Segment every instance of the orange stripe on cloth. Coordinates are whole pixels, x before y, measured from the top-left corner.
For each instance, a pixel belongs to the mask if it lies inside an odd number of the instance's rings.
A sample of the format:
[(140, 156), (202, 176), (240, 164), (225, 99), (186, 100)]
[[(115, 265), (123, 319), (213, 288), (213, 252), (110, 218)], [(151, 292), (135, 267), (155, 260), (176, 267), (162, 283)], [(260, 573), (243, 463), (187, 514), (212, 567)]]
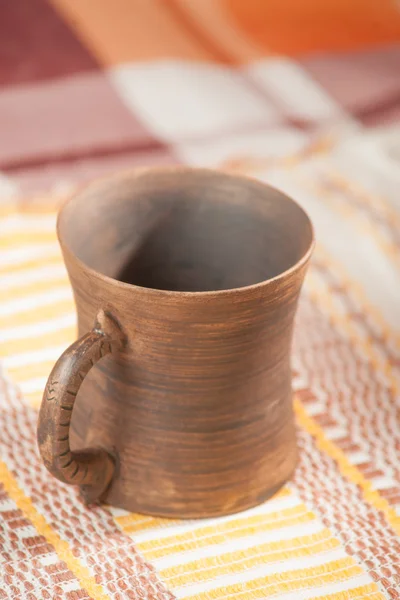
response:
[(269, 0), (265, 2), (258, 0), (219, 0), (227, 13), (251, 40), (266, 52), (271, 52), (294, 56), (314, 52), (329, 52), (359, 49), (380, 44), (398, 43), (400, 37), (400, 12), (395, 0), (324, 0), (320, 3), (313, 0)]
[(169, 0), (167, 5), (172, 15), (181, 26), (188, 31), (209, 51), (215, 62), (230, 64), (237, 64), (246, 63), (265, 57), (265, 48), (261, 48), (243, 29), (231, 16), (230, 12), (225, 10), (223, 3), (213, 0), (201, 0), (201, 2), (189, 2), (185, 0)]
[(211, 61), (213, 57), (192, 34), (182, 27), (169, 10), (169, 3), (161, 0), (88, 0), (50, 0), (55, 9), (67, 20), (70, 26), (81, 40), (102, 63), (108, 66), (117, 65), (125, 62), (174, 58), (196, 61)]

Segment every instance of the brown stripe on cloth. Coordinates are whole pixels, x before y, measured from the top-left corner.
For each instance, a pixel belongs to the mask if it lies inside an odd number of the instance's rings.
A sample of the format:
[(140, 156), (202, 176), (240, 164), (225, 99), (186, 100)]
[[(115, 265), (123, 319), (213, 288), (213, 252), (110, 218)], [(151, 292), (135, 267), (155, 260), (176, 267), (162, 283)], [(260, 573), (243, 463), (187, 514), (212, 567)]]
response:
[(46, 0), (19, 0), (15, 2), (2, 2), (0, 9), (0, 36), (1, 42), (0, 65), (0, 82), (1, 86), (19, 84), (51, 79), (89, 70), (99, 70), (100, 66), (95, 58), (85, 46), (80, 43), (74, 33), (60, 16), (50, 5)]

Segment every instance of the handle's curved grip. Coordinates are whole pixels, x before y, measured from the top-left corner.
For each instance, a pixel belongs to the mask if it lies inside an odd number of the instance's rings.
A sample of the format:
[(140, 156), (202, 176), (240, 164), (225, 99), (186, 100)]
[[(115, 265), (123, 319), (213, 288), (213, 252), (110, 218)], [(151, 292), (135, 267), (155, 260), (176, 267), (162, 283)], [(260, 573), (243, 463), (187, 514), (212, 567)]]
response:
[(81, 486), (81, 491), (84, 501), (89, 504), (99, 501), (111, 482), (115, 466), (114, 460), (104, 448), (91, 448), (78, 452), (71, 452), (69, 438), (70, 424), (75, 400), (82, 382), (93, 365), (103, 357), (124, 344), (124, 336), (117, 322), (104, 311), (100, 311), (92, 330), (70, 346), (57, 361), (47, 381), (39, 414), (37, 437), (40, 453), (47, 469), (62, 482)]

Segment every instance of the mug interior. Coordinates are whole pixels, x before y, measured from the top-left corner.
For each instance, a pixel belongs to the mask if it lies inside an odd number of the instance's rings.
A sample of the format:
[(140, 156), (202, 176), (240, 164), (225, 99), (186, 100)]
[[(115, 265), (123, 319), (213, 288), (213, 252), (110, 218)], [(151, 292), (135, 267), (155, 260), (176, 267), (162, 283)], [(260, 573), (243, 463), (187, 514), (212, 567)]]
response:
[(96, 183), (74, 197), (62, 209), (59, 219), (59, 233), (61, 241), (88, 267), (117, 280), (148, 288), (173, 291), (200, 292), (232, 289), (259, 283), (283, 273), (298, 263), (308, 252), (313, 242), (312, 226), (308, 217), (301, 207), (280, 192), (254, 180), (206, 170), (173, 169), (162, 171), (146, 171)]

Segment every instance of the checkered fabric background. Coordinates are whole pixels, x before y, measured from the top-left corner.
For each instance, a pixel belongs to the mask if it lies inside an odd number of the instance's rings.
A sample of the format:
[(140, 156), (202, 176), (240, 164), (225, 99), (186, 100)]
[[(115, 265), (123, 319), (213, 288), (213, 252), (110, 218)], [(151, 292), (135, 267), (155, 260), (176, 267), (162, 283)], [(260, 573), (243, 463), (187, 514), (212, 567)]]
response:
[[(320, 599), (400, 599), (400, 2), (394, 0), (41, 0), (0, 0), (0, 349), (2, 369), (0, 380), (0, 599), (139, 600), (253, 600), (275, 597), (281, 600)], [(55, 236), (55, 214), (60, 202), (88, 180), (127, 168), (181, 163), (248, 173), (281, 188), (303, 205), (315, 223), (318, 244), (299, 308), (293, 354), (293, 374), (301, 460), (293, 480), (269, 502), (243, 513), (221, 519), (179, 522), (142, 516), (105, 506), (89, 510), (82, 505), (76, 490), (54, 480), (40, 463), (35, 438), (37, 409), (46, 378), (56, 358), (75, 337), (75, 316), (72, 295)]]

